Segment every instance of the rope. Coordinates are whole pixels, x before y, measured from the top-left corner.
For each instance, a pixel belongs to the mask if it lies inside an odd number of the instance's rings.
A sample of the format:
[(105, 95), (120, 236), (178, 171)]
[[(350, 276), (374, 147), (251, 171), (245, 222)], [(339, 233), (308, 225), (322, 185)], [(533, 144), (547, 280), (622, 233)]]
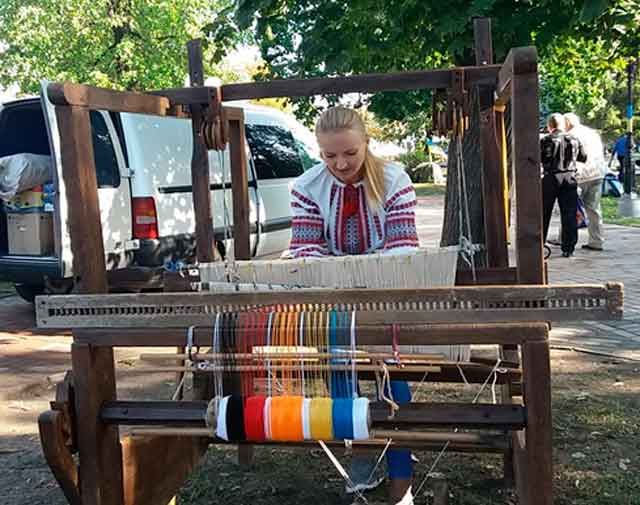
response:
[[(430, 468), (421, 482), (416, 491), (415, 496), (418, 496), (421, 490), (424, 486), (448, 448), (451, 442), (449, 439), (444, 445), (436, 457)], [(481, 386), (481, 388), (475, 396), (471, 403), (475, 405), (492, 377), (496, 375), (499, 370), (499, 367), (502, 362), (502, 358), (498, 357), (495, 365)], [(454, 433), (458, 432), (460, 428), (455, 428)]]

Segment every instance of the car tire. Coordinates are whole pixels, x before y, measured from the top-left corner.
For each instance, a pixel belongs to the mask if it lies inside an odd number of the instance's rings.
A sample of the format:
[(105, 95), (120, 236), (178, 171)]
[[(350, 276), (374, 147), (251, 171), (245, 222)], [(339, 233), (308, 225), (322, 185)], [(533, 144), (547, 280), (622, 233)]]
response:
[(44, 286), (39, 285), (19, 284), (15, 284), (15, 289), (18, 294), (21, 298), (29, 303), (34, 304), (36, 296), (44, 294), (45, 290)]

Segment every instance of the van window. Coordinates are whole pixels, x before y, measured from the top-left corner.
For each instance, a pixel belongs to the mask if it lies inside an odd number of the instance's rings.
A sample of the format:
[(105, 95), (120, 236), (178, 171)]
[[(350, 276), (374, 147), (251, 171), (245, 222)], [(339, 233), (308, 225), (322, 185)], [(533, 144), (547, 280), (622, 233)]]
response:
[(90, 111), (90, 117), (94, 154), (98, 187), (101, 188), (115, 188), (119, 187), (121, 182), (120, 173), (112, 140), (103, 117), (98, 111)]
[(247, 124), (245, 128), (247, 140), (253, 157), (258, 179), (292, 178), (301, 175), (304, 171), (298, 148), (290, 131), (280, 126)]

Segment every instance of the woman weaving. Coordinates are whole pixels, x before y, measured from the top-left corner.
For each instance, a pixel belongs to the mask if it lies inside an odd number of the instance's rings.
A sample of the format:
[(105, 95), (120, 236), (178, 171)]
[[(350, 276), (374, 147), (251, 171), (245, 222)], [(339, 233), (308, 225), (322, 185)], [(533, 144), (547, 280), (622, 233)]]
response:
[[(363, 120), (354, 110), (342, 107), (335, 107), (324, 111), (316, 125), (316, 135), (323, 162), (314, 166), (296, 180), (292, 189), (292, 236), (289, 253), (293, 257), (312, 257), (352, 255), (379, 252), (392, 254), (406, 252), (419, 247), (415, 221), (416, 196), (411, 181), (402, 168), (375, 157), (369, 149), (369, 140)], [(413, 504), (411, 493), (412, 459), (410, 450), (390, 450), (387, 455), (390, 503)], [(361, 491), (376, 486), (369, 482), (371, 465), (359, 455), (352, 465), (352, 479)], [(398, 404), (410, 402), (411, 395), (407, 382), (391, 380), (391, 394)]]

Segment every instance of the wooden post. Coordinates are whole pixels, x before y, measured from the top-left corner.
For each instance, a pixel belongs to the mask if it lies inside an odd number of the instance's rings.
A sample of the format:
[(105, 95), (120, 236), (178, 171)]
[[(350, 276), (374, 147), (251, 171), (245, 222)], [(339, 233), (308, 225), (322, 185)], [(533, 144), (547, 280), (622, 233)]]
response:
[(553, 501), (552, 433), (551, 400), (551, 376), (549, 347), (548, 340), (528, 342), (523, 345), (523, 365), (524, 395), (527, 412), (527, 426), (525, 430), (526, 452), (526, 459), (523, 466), (526, 471), (526, 478), (519, 487), (523, 494), (520, 498), (528, 505), (552, 505)]
[(537, 53), (534, 47), (513, 49), (507, 61), (512, 63), (511, 94), (512, 140), (512, 152), (516, 197), (516, 250), (518, 278), (520, 284), (544, 284), (544, 271), (542, 225), (542, 193), (541, 189), (539, 137)]
[[(481, 177), (483, 197), (485, 240), (487, 251), (487, 267), (492, 268), (508, 267), (508, 258), (506, 228), (506, 219), (503, 200), (504, 190), (501, 161), (501, 151), (496, 133), (496, 121), (494, 111), (494, 86), (479, 86), (480, 118), (480, 150), (482, 161), (482, 172)], [(474, 18), (475, 57), (477, 65), (493, 65), (493, 53), (491, 33), (491, 20), (487, 18)]]
[[(112, 347), (95, 347), (73, 343), (72, 348), (72, 361), (75, 386), (76, 411), (82, 422), (82, 429), (78, 429), (78, 444), (80, 463), (80, 488), (83, 505), (121, 505), (123, 498), (123, 484), (121, 451), (117, 429), (103, 424), (100, 419), (100, 408), (103, 402), (116, 399), (115, 374)], [(61, 143), (62, 175), (68, 197), (68, 224), (73, 256), (73, 267), (76, 284), (74, 290), (81, 293), (107, 293), (106, 266), (98, 197), (97, 181), (88, 109), (74, 106), (57, 106), (56, 111)]]
[(233, 203), (234, 257), (239, 260), (251, 260), (250, 243), (249, 214), (249, 203), (247, 161), (245, 147), (244, 114), (241, 108), (227, 108), (227, 116), (229, 120), (230, 142), (231, 179)]
[[(211, 200), (208, 151), (201, 133), (201, 129), (204, 113), (204, 106), (197, 104), (190, 106), (193, 138), (193, 152), (191, 166), (192, 189), (195, 218), (195, 227), (197, 251), (197, 258), (199, 262), (211, 262), (216, 259)], [(187, 43), (188, 52), (189, 70), (191, 86), (204, 86), (201, 40), (192, 40)]]

